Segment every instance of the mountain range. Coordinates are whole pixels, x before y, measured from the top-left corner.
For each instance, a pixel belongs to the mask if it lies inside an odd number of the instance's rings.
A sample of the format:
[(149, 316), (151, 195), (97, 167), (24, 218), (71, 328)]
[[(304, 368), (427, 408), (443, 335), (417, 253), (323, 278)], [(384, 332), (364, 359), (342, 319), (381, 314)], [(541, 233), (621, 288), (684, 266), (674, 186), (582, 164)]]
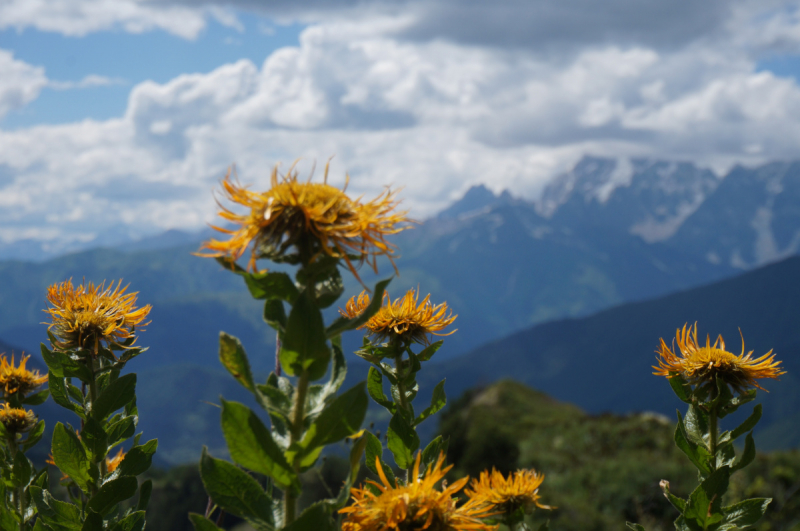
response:
[[(788, 330), (778, 344), (767, 341), (776, 336), (750, 331), (747, 323), (771, 312), (751, 299), (717, 298), (721, 316), (733, 306), (760, 312), (740, 316), (717, 329), (718, 322), (685, 310), (641, 330), (617, 319), (607, 328), (569, 328), (583, 318), (612, 307), (645, 301), (675, 293), (689, 297), (679, 305), (695, 304), (694, 289), (766, 265), (796, 253), (800, 236), (800, 163), (775, 163), (752, 169), (737, 167), (722, 178), (688, 163), (584, 157), (571, 171), (555, 178), (536, 201), (525, 201), (505, 192), (498, 195), (481, 186), (470, 189), (463, 198), (438, 215), (393, 238), (402, 256), (396, 261), (400, 274), (388, 288), (393, 298), (416, 286), (434, 302), (446, 301), (457, 316), (458, 333), (446, 338), (445, 347), (435, 356), (443, 371), (458, 368), (448, 379), (449, 394), (512, 372), (528, 383), (566, 394), (577, 388), (578, 398), (561, 396), (588, 410), (664, 409), (664, 395), (649, 395), (652, 384), (632, 385), (646, 394), (633, 406), (628, 395), (608, 392), (605, 399), (591, 399), (579, 393), (596, 367), (588, 362), (567, 361), (553, 352), (580, 343), (580, 348), (607, 352), (604, 365), (621, 372), (613, 345), (629, 334), (639, 339), (627, 354), (652, 353), (659, 337), (668, 337), (676, 327), (699, 318), (701, 331), (720, 332), (734, 345), (738, 325), (755, 348), (783, 347), (792, 335)], [(190, 430), (187, 407), (195, 418), (208, 408), (201, 400), (215, 401), (225, 385), (217, 359), (218, 331), (223, 330), (241, 338), (257, 373), (265, 375), (274, 365), (274, 334), (262, 323), (260, 304), (250, 298), (240, 278), (226, 272), (213, 260), (192, 255), (204, 236), (175, 232), (134, 244), (124, 243), (113, 248), (93, 249), (40, 262), (0, 260), (0, 339), (30, 352), (38, 352), (38, 344), (46, 338), (46, 286), (70, 278), (97, 282), (122, 278), (139, 296), (139, 304), (152, 304), (151, 322), (139, 341), (151, 349), (137, 359), (132, 369), (161, 383), (149, 393), (163, 397), (165, 388), (193, 386), (192, 406), (182, 398), (171, 417), (144, 395), (139, 400), (143, 420), (149, 407), (165, 430), (168, 417)], [(566, 330), (545, 357), (534, 345), (548, 345), (543, 330), (562, 330)], [(361, 271), (366, 285), (393, 273), (389, 263), (380, 263), (381, 276)], [(776, 290), (763, 299), (776, 308), (788, 291)], [(363, 287), (346, 275), (346, 296), (357, 294)], [(345, 337), (346, 352), (358, 347), (359, 333)], [(499, 348), (517, 354), (486, 356), (480, 353)], [(171, 451), (175, 462), (183, 460), (179, 443)], [(791, 275), (782, 279), (788, 287), (794, 282)], [(518, 339), (525, 333), (534, 333), (534, 339)], [(497, 343), (504, 337), (515, 344)], [(209, 430), (218, 422), (214, 413)], [(538, 370), (543, 362), (552, 369)]]

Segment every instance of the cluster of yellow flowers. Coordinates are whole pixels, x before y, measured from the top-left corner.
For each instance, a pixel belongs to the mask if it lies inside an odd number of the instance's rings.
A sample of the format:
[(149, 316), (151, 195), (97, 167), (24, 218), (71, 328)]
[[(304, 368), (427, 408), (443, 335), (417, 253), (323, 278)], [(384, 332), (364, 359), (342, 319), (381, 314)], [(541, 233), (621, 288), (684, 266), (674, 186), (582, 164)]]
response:
[(441, 453), (437, 462), (420, 475), (420, 454), (418, 453), (408, 484), (393, 485), (386, 477), (378, 460), (376, 464), (381, 483), (371, 481), (367, 482), (379, 490), (377, 494), (368, 488), (352, 488), (353, 504), (340, 510), (345, 516), (342, 531), (404, 531), (408, 529), (438, 531), (496, 530), (498, 526), (485, 523), (484, 519), (494, 516), (513, 513), (520, 508), (531, 509), (535, 506), (547, 509), (552, 508), (539, 503), (538, 489), (545, 477), (531, 470), (520, 470), (506, 478), (496, 470), (481, 473), (480, 479), (474, 480), (465, 493), (468, 499), (458, 507), (456, 495), (469, 481), (468, 476), (438, 490), (437, 486), (453, 465), (442, 468), (445, 456)]
[[(13, 353), (10, 362), (4, 354), (0, 354), (0, 390), (3, 400), (8, 401), (14, 396), (20, 400), (35, 391), (49, 379), (47, 375), (42, 376), (39, 371), (26, 369), (26, 363), (30, 356), (21, 356), (19, 365), (15, 365)], [(11, 406), (7, 401), (0, 405), (0, 422), (10, 434), (18, 434), (27, 432), (36, 425), (37, 419), (33, 411)]]

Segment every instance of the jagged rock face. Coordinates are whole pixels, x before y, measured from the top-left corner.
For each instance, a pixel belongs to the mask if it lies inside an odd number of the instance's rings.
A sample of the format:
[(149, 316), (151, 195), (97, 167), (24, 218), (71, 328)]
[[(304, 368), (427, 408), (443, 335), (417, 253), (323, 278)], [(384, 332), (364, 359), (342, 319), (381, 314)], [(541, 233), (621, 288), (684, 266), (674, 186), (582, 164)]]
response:
[(676, 233), (671, 243), (695, 254), (701, 255), (711, 262), (728, 264), (736, 268), (747, 269), (775, 261), (797, 253), (800, 243), (800, 162), (787, 163), (772, 163), (753, 169), (736, 167), (724, 178), (718, 188), (693, 215), (688, 218)]
[(698, 168), (692, 164), (638, 159), (631, 160), (623, 159), (615, 160), (585, 156), (572, 171), (557, 177), (547, 186), (536, 206), (538, 212), (555, 223), (579, 231), (609, 231), (634, 234), (648, 243), (668, 240), (689, 216), (694, 213), (718, 185), (719, 180), (710, 170)]

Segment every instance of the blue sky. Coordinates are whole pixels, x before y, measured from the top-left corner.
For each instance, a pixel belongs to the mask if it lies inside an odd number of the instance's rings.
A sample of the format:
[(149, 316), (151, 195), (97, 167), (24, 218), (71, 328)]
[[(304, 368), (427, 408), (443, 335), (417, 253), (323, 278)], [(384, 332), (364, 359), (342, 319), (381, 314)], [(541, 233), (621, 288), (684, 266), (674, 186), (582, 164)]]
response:
[(214, 187), (234, 162), (242, 182), (266, 188), (273, 165), (299, 160), (301, 174), (333, 156), (330, 181), (340, 185), (349, 173), (351, 192), (374, 197), (387, 186), (402, 187), (404, 203), (418, 219), (432, 215), (478, 183), (536, 201), (545, 183), (587, 154), (622, 159), (642, 157), (693, 162), (723, 175), (730, 166), (796, 158), (800, 135), (800, 5), (784, 0), (608, 0), (601, 4), (588, 0), (506, 0), (494, 3), (458, 0), (311, 0), (307, 2), (236, 0), (40, 0), (9, 0), (0, 4), (0, 259), (33, 247), (46, 254), (139, 238), (171, 229), (200, 230), (215, 218)]
[(224, 64), (247, 58), (260, 65), (274, 49), (286, 46), (297, 46), (302, 24), (281, 25), (251, 14), (240, 14), (241, 28), (230, 28), (212, 19), (197, 38), (191, 40), (159, 30), (138, 34), (128, 33), (122, 30), (107, 30), (78, 37), (26, 28), (21, 31), (11, 28), (0, 31), (0, 49), (12, 50), (15, 58), (44, 68), (49, 79), (76, 83), (91, 75), (108, 78), (110, 84), (78, 89), (45, 89), (32, 103), (5, 116), (0, 123), (3, 129), (15, 129), (34, 125), (67, 123), (87, 119), (101, 120), (121, 116), (125, 111), (130, 90), (136, 84), (146, 80), (164, 83), (184, 73), (206, 73)]

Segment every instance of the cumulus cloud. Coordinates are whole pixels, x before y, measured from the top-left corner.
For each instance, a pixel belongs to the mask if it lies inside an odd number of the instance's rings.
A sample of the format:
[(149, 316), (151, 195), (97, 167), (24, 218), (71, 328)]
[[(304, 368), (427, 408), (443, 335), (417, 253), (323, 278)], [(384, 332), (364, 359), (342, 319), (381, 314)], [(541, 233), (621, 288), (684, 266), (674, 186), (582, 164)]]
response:
[(33, 101), (47, 84), (47, 79), (42, 68), (33, 66), (13, 58), (13, 53), (0, 49), (0, 88), (0, 119), (11, 110), (18, 109)]
[[(269, 3), (270, 16), (311, 20), (298, 45), (274, 51), (260, 66), (244, 59), (204, 74), (181, 75), (166, 83), (143, 82), (132, 88), (125, 114), (115, 119), (0, 132), (0, 224), (7, 228), (0, 236), (4, 242), (46, 222), (62, 229), (38, 232), (42, 238), (84, 238), (111, 230), (137, 235), (168, 228), (196, 229), (214, 218), (213, 187), (235, 161), (242, 181), (266, 188), (272, 165), (302, 157), (302, 173), (335, 155), (330, 181), (340, 185), (349, 171), (351, 192), (373, 196), (390, 184), (403, 185), (405, 201), (415, 217), (425, 217), (460, 196), (470, 185), (481, 183), (534, 198), (552, 175), (567, 169), (584, 154), (687, 159), (722, 170), (737, 162), (753, 163), (795, 156), (800, 130), (800, 88), (794, 80), (756, 71), (757, 50), (789, 49), (800, 40), (800, 21), (795, 10), (767, 2), (684, 2), (679, 16), (673, 2), (614, 0), (598, 11), (595, 3), (509, 3), (490, 9), (479, 2), (386, 2), (367, 5), (344, 1), (337, 3)], [(211, 15), (237, 26), (229, 7), (264, 11), (263, 3), (240, 0), (224, 3), (114, 2), (117, 15), (88, 20), (90, 10), (54, 10), (53, 17), (76, 34), (115, 24), (133, 31), (155, 27), (192, 37)], [(44, 73), (27, 67), (30, 81), (12, 86), (45, 86)], [(156, 13), (188, 13), (183, 21), (156, 23)], [(75, 85), (101, 84), (109, 80), (87, 78)], [(22, 64), (0, 54), (0, 63)], [(0, 81), (0, 112), (6, 97)]]

